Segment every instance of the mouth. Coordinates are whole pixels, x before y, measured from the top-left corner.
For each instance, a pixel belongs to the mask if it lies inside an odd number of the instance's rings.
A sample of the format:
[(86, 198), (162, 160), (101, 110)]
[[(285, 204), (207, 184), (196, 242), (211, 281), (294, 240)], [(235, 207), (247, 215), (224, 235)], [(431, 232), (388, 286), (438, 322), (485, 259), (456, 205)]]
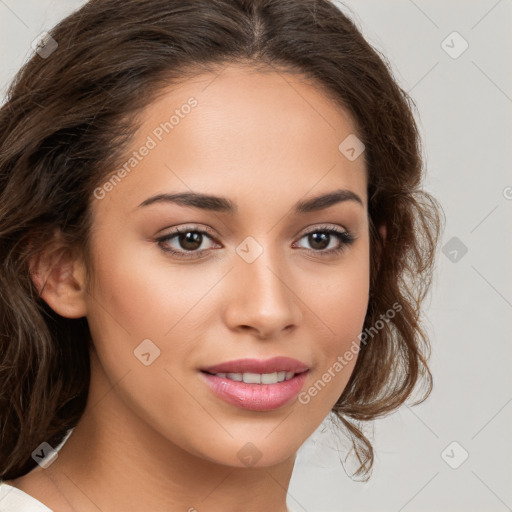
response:
[(243, 382), (247, 384), (275, 384), (290, 380), (296, 376), (307, 371), (299, 372), (296, 373), (292, 371), (279, 371), (270, 373), (236, 372), (231, 372), (227, 373), (223, 372), (214, 373), (201, 370), (204, 373), (221, 378), (229, 379), (229, 380), (237, 382)]
[(279, 356), (264, 360), (262, 359), (248, 358), (228, 361), (202, 368), (201, 371), (215, 375), (222, 375), (233, 380), (242, 381), (249, 383), (270, 383), (279, 382), (290, 379), (296, 374), (301, 373), (309, 369), (308, 365), (296, 359), (283, 356)]
[(297, 360), (285, 357), (277, 357), (269, 360), (243, 359), (227, 362), (201, 369), (200, 374), (203, 380), (214, 396), (235, 407), (260, 412), (275, 410), (291, 404), (303, 388), (310, 369), (307, 365)]

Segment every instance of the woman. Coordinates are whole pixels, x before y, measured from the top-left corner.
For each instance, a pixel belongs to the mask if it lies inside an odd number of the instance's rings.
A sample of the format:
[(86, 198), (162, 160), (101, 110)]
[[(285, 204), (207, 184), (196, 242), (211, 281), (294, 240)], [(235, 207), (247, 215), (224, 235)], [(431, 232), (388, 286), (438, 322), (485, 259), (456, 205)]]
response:
[(421, 303), (429, 288), (440, 225), (440, 206), (421, 186), (423, 175), (419, 139), (408, 96), (398, 87), (385, 63), (345, 15), (327, 0), (93, 0), (57, 25), (16, 77), (0, 112), (0, 232), (2, 237), (0, 390), (0, 503), (12, 510), (124, 510), (287, 511), (286, 494), (298, 449), (331, 412), (353, 444), (358, 477), (369, 478), (374, 450), (362, 431), (362, 423), (395, 410), (423, 383), (425, 400), (433, 385), (427, 364), (429, 343), (418, 321)]

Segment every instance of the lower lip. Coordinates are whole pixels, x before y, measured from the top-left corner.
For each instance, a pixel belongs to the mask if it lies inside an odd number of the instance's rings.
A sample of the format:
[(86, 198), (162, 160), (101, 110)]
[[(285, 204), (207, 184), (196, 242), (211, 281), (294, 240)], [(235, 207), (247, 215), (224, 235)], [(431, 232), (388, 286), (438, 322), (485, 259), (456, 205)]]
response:
[(216, 376), (203, 372), (201, 374), (214, 393), (227, 402), (235, 406), (245, 409), (255, 411), (267, 411), (279, 408), (287, 404), (291, 401), (296, 398), (302, 388), (308, 373), (308, 370), (299, 374), (295, 375), (292, 379), (274, 384), (250, 384)]

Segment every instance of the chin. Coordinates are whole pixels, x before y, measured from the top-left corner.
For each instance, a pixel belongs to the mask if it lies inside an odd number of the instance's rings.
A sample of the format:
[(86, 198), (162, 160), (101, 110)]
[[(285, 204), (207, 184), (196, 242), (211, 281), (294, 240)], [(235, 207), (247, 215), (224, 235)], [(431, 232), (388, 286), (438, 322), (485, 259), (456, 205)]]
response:
[(250, 441), (247, 438), (242, 441), (232, 440), (228, 443), (218, 443), (213, 452), (211, 446), (197, 455), (216, 464), (236, 468), (259, 468), (272, 467), (294, 459), (301, 443), (297, 445), (287, 444), (283, 444), (283, 437), (277, 437), (272, 441), (262, 439)]

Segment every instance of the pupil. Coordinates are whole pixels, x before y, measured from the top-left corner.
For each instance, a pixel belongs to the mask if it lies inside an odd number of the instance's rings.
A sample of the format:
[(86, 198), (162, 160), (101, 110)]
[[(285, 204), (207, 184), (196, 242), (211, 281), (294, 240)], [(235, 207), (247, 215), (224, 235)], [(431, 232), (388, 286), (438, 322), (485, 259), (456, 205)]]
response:
[(201, 245), (202, 237), (202, 233), (192, 232), (186, 232), (188, 233), (183, 233), (179, 235), (180, 244), (183, 249), (190, 250), (196, 250)]
[(328, 245), (328, 237), (331, 236), (327, 233), (313, 233), (309, 235), (309, 242), (311, 246), (315, 249), (320, 249), (318, 250), (325, 249)]

